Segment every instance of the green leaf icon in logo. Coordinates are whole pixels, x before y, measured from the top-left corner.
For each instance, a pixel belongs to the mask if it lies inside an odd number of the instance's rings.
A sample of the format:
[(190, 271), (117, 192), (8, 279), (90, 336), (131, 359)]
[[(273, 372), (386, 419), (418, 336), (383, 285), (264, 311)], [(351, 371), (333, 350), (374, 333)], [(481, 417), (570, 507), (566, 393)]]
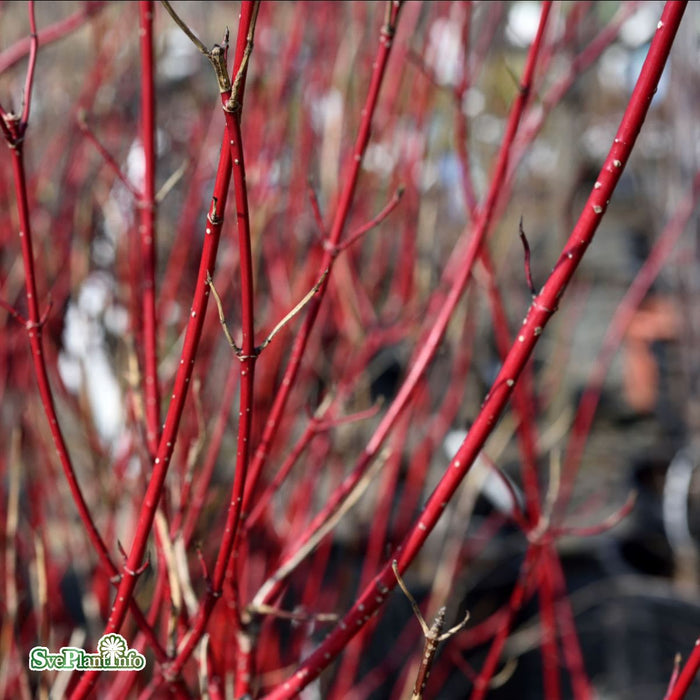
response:
[(120, 634), (113, 633), (102, 636), (97, 645), (97, 651), (103, 659), (104, 666), (108, 667), (112, 667), (116, 666), (116, 659), (125, 655), (127, 650), (127, 645), (125, 640)]

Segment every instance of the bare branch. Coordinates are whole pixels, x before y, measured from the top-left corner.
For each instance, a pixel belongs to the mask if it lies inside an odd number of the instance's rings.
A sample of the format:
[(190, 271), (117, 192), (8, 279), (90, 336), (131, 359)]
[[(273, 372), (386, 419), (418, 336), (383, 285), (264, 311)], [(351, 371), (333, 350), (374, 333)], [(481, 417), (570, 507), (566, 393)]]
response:
[(115, 159), (98, 139), (87, 123), (87, 116), (84, 109), (79, 110), (76, 118), (79, 127), (82, 132), (98, 151), (107, 165), (113, 173), (136, 199), (140, 198), (141, 194), (138, 190), (128, 179)]
[(161, 3), (174, 21), (188, 37), (201, 53), (210, 58), (211, 53), (204, 43), (203, 43), (191, 29), (179, 16), (172, 7), (168, 0), (161, 0)]
[(260, 588), (252, 600), (252, 605), (258, 607), (263, 604), (268, 592), (280, 581), (285, 579), (318, 545), (328, 533), (332, 531), (345, 514), (358, 502), (380, 469), (386, 462), (390, 454), (389, 450), (385, 449), (379, 455), (371, 467), (364, 474), (362, 478), (347, 495), (341, 505), (285, 563), (271, 576), (265, 582)]
[(172, 7), (168, 0), (161, 0), (161, 2), (172, 18), (180, 28), (188, 37), (201, 53), (208, 58), (213, 67), (216, 74), (220, 92), (224, 93), (231, 89), (231, 85), (226, 64), (229, 32), (227, 27), (222, 45), (216, 44), (210, 51), (206, 46), (183, 20), (179, 16)]
[(189, 160), (185, 160), (177, 170), (172, 173), (161, 187), (155, 197), (155, 201), (160, 204), (181, 179), (186, 171), (189, 164)]
[(252, 16), (246, 40), (246, 44), (240, 66), (235, 76), (231, 90), (231, 96), (225, 105), (225, 109), (234, 113), (239, 111), (241, 102), (240, 98), (241, 88), (253, 47), (253, 42), (254, 34), (260, 3), (256, 0), (253, 4)]
[(277, 333), (291, 320), (297, 315), (318, 291), (329, 273), (329, 269), (326, 269), (313, 287), (291, 311), (276, 325), (261, 345), (257, 349), (258, 353), (267, 347)]
[(591, 536), (601, 534), (611, 529), (621, 522), (633, 509), (636, 503), (637, 497), (637, 490), (632, 490), (622, 506), (602, 521), (589, 527), (565, 527), (556, 530), (556, 535), (567, 535), (581, 537)]
[(20, 323), (24, 326), (26, 326), (28, 322), (22, 315), (9, 304), (0, 297), (0, 308), (2, 308), (10, 314), (14, 318)]
[(331, 623), (337, 621), (338, 615), (334, 613), (310, 613), (303, 610), (287, 611), (264, 604), (259, 606), (248, 606), (248, 612), (259, 615), (272, 616), (280, 619), (298, 622), (314, 622)]
[(459, 623), (443, 633), (442, 630), (444, 626), (446, 617), (446, 610), (444, 606), (439, 609), (432, 626), (428, 627), (414, 598), (403, 581), (398, 569), (398, 562), (394, 559), (391, 566), (399, 586), (408, 599), (415, 614), (421, 626), (425, 640), (424, 648), (417, 674), (412, 696), (412, 700), (421, 700), (430, 672), (439, 643), (448, 639), (461, 630), (466, 624), (469, 619), (469, 612), (467, 612), (463, 620)]
[(397, 560), (392, 560), (392, 567), (394, 574), (401, 589), (407, 598), (421, 626), (424, 636), (428, 636), (430, 632), (430, 629), (425, 620), (419, 608), (417, 603), (405, 584), (405, 583), (398, 569), (398, 564)]
[(210, 288), (214, 297), (217, 307), (220, 322), (229, 345), (233, 348), (237, 355), (241, 356), (242, 350), (234, 341), (227, 325), (221, 300), (217, 292), (210, 274), (207, 271), (207, 277), (206, 281)]

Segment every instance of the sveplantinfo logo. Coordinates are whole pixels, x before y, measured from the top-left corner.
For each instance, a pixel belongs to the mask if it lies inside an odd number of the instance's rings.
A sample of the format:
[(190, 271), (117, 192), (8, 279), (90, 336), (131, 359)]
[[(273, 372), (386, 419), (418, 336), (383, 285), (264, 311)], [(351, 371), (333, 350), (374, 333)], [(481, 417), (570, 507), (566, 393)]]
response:
[(56, 653), (51, 653), (47, 647), (37, 646), (32, 648), (29, 655), (29, 669), (35, 671), (64, 670), (91, 670), (114, 671), (141, 670), (146, 666), (145, 656), (136, 650), (129, 648), (126, 641), (122, 635), (115, 633), (110, 633), (102, 636), (98, 642), (96, 653), (89, 653), (79, 647), (63, 647)]

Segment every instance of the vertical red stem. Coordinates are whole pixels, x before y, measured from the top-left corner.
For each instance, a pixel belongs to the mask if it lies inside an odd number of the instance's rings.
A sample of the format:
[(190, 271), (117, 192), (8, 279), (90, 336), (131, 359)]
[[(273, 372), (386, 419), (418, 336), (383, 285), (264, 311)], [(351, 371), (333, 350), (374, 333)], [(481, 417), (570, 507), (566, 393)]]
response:
[[(143, 560), (156, 511), (163, 489), (165, 479), (177, 436), (204, 322), (210, 289), (207, 280), (213, 275), (231, 174), (230, 154), (225, 135), (222, 147), (212, 199), (208, 212), (204, 240), (194, 295), (173, 390), (147, 489), (138, 518), (135, 535), (105, 632), (109, 633), (118, 631), (123, 623), (137, 580), (136, 574)], [(90, 671), (84, 674), (71, 698), (83, 698), (88, 695), (100, 672)]]
[[(200, 606), (192, 627), (169, 670), (170, 675), (177, 674), (189, 657), (203, 634), (217, 600), (220, 596), (239, 527), (243, 493), (248, 465), (250, 432), (252, 423), (254, 370), (257, 353), (254, 340), (253, 277), (250, 229), (240, 116), (244, 92), (247, 66), (244, 62), (245, 52), (252, 50), (252, 27), (257, 9), (257, 2), (245, 1), (242, 6), (234, 62), (234, 94), (229, 90), (220, 94), (226, 120), (226, 132), (223, 147), (233, 168), (241, 276), (242, 342), (238, 358), (241, 368), (239, 414), (236, 462), (233, 487), (224, 530), (208, 592)], [(236, 559), (234, 555), (233, 563), (234, 609), (232, 619), (238, 645), (235, 691), (237, 696), (247, 694), (252, 677), (252, 652), (241, 624), (236, 573)]]
[[(30, 5), (30, 22), (32, 32), (30, 58), (25, 87), (25, 103), (21, 118), (9, 115), (0, 107), (0, 125), (10, 150), (16, 199), (20, 229), (19, 233), (24, 268), (28, 318), (26, 324), (35, 374), (44, 411), (58, 456), (75, 505), (88, 537), (102, 564), (112, 579), (118, 576), (118, 570), (111, 560), (108, 550), (95, 524), (77, 479), (64, 436), (59, 423), (45, 362), (42, 338), (44, 319), (40, 316), (33, 251), (31, 219), (27, 191), (27, 180), (24, 162), (24, 139), (28, 124), (33, 75), (38, 47), (38, 42), (32, 2)], [(131, 607), (137, 623), (150, 642), (159, 660), (164, 660), (167, 656), (148, 623), (138, 607), (133, 603)]]
[(590, 700), (593, 696), (590, 682), (586, 674), (581, 647), (576, 629), (561, 562), (554, 548), (550, 543), (549, 551), (550, 563), (547, 573), (552, 582), (556, 613), (556, 619), (559, 628), (563, 655), (569, 674), (574, 695), (577, 700)]
[(141, 195), (138, 199), (142, 273), (140, 279), (142, 298), (142, 327), (144, 362), (144, 387), (147, 441), (150, 453), (154, 455), (157, 450), (160, 430), (160, 402), (158, 377), (155, 271), (156, 267), (156, 239), (155, 164), (156, 158), (155, 135), (155, 103), (153, 37), (153, 0), (141, 0), (139, 4), (141, 63), (141, 138), (144, 162), (144, 180)]
[(240, 390), (237, 447), (233, 488), (223, 536), (211, 583), (214, 594), (219, 596), (229, 562), (233, 551), (233, 624), (238, 629), (237, 670), (235, 676), (235, 697), (248, 695), (253, 673), (252, 669), (253, 653), (241, 627), (238, 576), (238, 548), (234, 548), (237, 537), (249, 464), (251, 427), (253, 418), (254, 398), (254, 372), (258, 352), (254, 337), (254, 296), (251, 236), (241, 122), (241, 115), (248, 64), (243, 62), (241, 51), (249, 53), (252, 49), (255, 18), (258, 8), (258, 2), (247, 0), (242, 4), (234, 68), (234, 94), (222, 99), (233, 169), (239, 254), (242, 335), (240, 361)]
[[(328, 237), (328, 244), (321, 266), (321, 270), (331, 270), (336, 256), (334, 249), (339, 243), (348, 218), (357, 185), (364, 155), (370, 138), (372, 122), (390, 54), (399, 13), (400, 4), (391, 2), (390, 14), (381, 32), (380, 44), (374, 66), (368, 93), (362, 112), (362, 119), (347, 169), (342, 191)], [(294, 340), (290, 360), (266, 422), (263, 434), (251, 464), (250, 477), (246, 488), (244, 507), (247, 512), (250, 505), (250, 499), (268, 455), (270, 447), (278, 430), (291, 391), (296, 379), (306, 347), (328, 285), (328, 276), (322, 283), (317, 293), (309, 302), (304, 321)]]
[(538, 584), (538, 591), (542, 636), (541, 651), (542, 657), (544, 697), (548, 700), (559, 700), (561, 696), (561, 684), (559, 664), (559, 654), (557, 640), (557, 622), (555, 610), (555, 593), (551, 573), (554, 558), (558, 556), (553, 547), (545, 544), (542, 554)]

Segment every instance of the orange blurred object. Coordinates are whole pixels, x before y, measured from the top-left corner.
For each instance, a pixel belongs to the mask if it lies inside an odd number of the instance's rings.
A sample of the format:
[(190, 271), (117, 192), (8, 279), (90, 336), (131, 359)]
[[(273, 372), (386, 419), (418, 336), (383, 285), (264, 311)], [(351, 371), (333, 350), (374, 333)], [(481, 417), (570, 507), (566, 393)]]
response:
[(675, 341), (679, 337), (680, 321), (676, 306), (671, 298), (655, 295), (647, 299), (642, 305), (631, 322), (625, 337), (623, 379), (624, 396), (628, 404), (638, 413), (649, 413), (654, 410), (659, 392), (659, 368), (652, 349), (652, 343), (659, 341)]

